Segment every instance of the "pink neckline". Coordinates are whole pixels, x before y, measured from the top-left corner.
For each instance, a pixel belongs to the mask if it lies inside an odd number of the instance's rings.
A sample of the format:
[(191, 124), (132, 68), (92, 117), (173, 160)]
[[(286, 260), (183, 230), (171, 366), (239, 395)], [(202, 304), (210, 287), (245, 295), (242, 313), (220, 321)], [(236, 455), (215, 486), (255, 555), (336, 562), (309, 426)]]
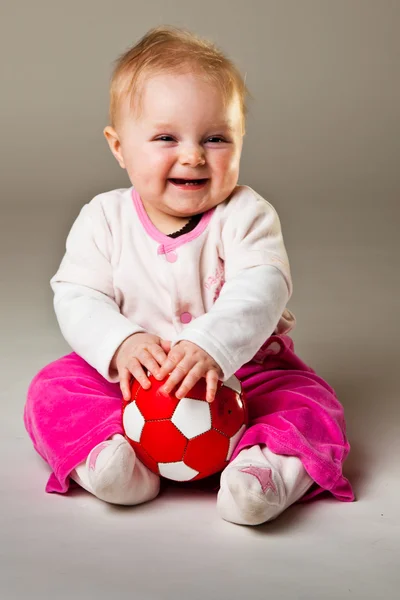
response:
[(211, 218), (215, 208), (210, 209), (203, 214), (201, 219), (195, 228), (191, 231), (176, 238), (171, 238), (157, 229), (151, 221), (144, 208), (143, 203), (137, 191), (132, 187), (132, 196), (133, 202), (140, 220), (147, 233), (156, 241), (163, 245), (163, 252), (165, 253), (169, 252), (186, 243), (191, 241), (199, 236), (206, 228)]

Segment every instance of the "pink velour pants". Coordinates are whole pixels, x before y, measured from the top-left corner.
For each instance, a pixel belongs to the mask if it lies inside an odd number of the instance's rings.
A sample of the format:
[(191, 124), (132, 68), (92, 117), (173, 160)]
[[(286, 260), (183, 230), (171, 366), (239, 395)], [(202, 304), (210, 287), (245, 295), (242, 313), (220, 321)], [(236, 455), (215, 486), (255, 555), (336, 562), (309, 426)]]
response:
[[(343, 464), (349, 452), (343, 410), (332, 388), (296, 356), (291, 338), (285, 335), (273, 335), (264, 344), (252, 361), (243, 366), (235, 375), (241, 380), (247, 398), (250, 424), (235, 449), (232, 461), (243, 448), (264, 443), (273, 453), (298, 457), (315, 484), (302, 500), (307, 500), (324, 491), (328, 491), (341, 501), (353, 501), (354, 497), (351, 485), (342, 473)], [(29, 388), (24, 414), (24, 422), (36, 450), (53, 470), (46, 487), (47, 492), (66, 493), (69, 487), (69, 473), (86, 458), (93, 447), (117, 433), (122, 433), (121, 393), (118, 383), (110, 383), (74, 352), (47, 365), (34, 378)]]

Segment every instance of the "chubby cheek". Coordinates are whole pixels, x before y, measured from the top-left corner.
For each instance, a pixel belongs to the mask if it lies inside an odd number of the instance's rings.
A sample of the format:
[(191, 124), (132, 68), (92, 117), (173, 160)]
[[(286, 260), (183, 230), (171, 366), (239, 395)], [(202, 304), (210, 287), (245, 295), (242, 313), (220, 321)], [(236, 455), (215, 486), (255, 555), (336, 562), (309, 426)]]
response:
[(229, 185), (234, 181), (236, 185), (239, 169), (240, 155), (233, 155), (230, 153), (225, 154), (221, 153), (220, 155), (215, 157), (213, 167), (214, 172), (218, 177), (222, 183), (223, 182)]
[(148, 188), (158, 188), (165, 184), (166, 179), (168, 178), (171, 166), (163, 157), (153, 153), (142, 152), (132, 157), (127, 168), (128, 174), (132, 182), (141, 187), (145, 186)]
[(159, 184), (163, 183), (164, 185), (171, 172), (174, 162), (173, 158), (165, 152), (156, 152), (152, 151), (144, 154), (141, 160), (142, 164), (142, 172), (145, 173), (148, 180), (154, 182), (156, 179)]

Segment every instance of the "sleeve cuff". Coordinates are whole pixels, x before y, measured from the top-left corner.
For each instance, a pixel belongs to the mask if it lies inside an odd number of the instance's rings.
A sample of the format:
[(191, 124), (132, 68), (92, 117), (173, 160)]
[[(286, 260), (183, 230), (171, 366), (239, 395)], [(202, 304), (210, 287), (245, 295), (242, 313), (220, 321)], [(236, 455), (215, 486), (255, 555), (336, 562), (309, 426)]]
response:
[(108, 381), (114, 383), (119, 382), (119, 377), (117, 371), (111, 369), (110, 365), (113, 357), (116, 351), (123, 342), (130, 336), (136, 333), (145, 333), (145, 330), (134, 325), (130, 325), (122, 322), (118, 328), (114, 326), (97, 349), (95, 359), (96, 364), (95, 367), (102, 376)]
[(220, 367), (223, 373), (223, 382), (228, 379), (239, 369), (241, 365), (234, 365), (235, 361), (227, 359), (228, 350), (215, 339), (209, 335), (205, 335), (202, 331), (190, 329), (185, 330), (172, 342), (171, 347), (182, 341), (189, 341), (197, 345), (210, 355)]

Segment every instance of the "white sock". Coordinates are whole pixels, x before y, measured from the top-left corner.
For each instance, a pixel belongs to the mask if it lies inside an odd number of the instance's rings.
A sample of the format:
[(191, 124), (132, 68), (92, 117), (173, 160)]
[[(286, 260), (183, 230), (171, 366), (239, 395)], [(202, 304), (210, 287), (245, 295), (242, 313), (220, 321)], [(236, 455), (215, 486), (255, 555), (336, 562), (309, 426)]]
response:
[(70, 477), (82, 487), (100, 499), (110, 503), (124, 505), (135, 505), (151, 500), (157, 496), (160, 488), (160, 480), (159, 476), (151, 472), (138, 458), (127, 440), (120, 434), (115, 434), (108, 440), (99, 444), (91, 450), (87, 458), (71, 472)]
[(256, 445), (249, 448), (243, 449), (238, 455), (224, 470), (221, 475), (220, 488), (217, 499), (217, 509), (222, 519), (235, 523), (245, 525), (258, 525), (275, 518), (292, 504), (301, 498), (314, 482), (307, 473), (301, 461), (296, 457), (273, 454), (265, 445)]

